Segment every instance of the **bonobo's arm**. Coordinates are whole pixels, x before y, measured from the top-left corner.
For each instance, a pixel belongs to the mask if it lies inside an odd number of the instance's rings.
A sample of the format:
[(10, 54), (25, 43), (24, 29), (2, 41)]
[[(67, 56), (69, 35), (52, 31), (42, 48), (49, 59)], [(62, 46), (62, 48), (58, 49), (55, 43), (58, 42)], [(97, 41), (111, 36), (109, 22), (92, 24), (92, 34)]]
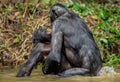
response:
[(43, 72), (44, 74), (55, 73), (59, 70), (57, 69), (59, 64), (60, 64), (61, 56), (61, 52), (63, 39), (63, 35), (61, 31), (59, 30), (59, 26), (54, 24), (52, 31), (52, 38), (51, 49), (50, 53), (46, 59), (46, 60), (43, 67)]
[(42, 58), (41, 54), (42, 55), (41, 53), (43, 52), (47, 52), (50, 51), (50, 47), (48, 44), (48, 47), (45, 47), (45, 44), (39, 43), (33, 48), (33, 49), (29, 58), (27, 61), (22, 67), (19, 71), (17, 75), (15, 76), (19, 77), (30, 76), (31, 72), (33, 68), (36, 64), (38, 61), (39, 59), (40, 61), (40, 55)]

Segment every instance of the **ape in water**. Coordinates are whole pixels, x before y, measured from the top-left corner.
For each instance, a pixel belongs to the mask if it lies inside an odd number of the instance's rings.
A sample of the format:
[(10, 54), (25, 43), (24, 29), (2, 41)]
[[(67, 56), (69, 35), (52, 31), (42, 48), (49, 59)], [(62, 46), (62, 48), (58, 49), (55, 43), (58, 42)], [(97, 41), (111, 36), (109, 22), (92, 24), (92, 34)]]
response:
[[(43, 57), (44, 63), (43, 61), (43, 66), (42, 70), (44, 74), (55, 74), (61, 76), (69, 76), (76, 75), (89, 76), (93, 76), (97, 75), (100, 69), (102, 64), (101, 57), (99, 50), (94, 40), (93, 36), (91, 32), (85, 23), (76, 13), (72, 12), (69, 11), (66, 7), (61, 4), (56, 4), (54, 5), (53, 5), (49, 13), (50, 18), (52, 26), (52, 31), (51, 35), (49, 34), (51, 36), (51, 41), (49, 40), (50, 38), (43, 37), (39, 39), (37, 44), (33, 50), (31, 55), (27, 62), (24, 65), (20, 70), (17, 76), (19, 77), (26, 76), (30, 75), (32, 69), (36, 64), (39, 60), (40, 62)], [(48, 52), (49, 54), (45, 58), (41, 53), (44, 52)], [(42, 34), (38, 32), (38, 37), (44, 36)], [(45, 36), (47, 33), (44, 34), (44, 35)]]
[(28, 60), (27, 61), (21, 68), (16, 76), (19, 77), (30, 76), (32, 70), (36, 65), (38, 62), (44, 63), (45, 60), (47, 56), (50, 51), (50, 47), (51, 43), (50, 44), (51, 38), (51, 31), (44, 29), (37, 29), (34, 33), (32, 37), (32, 42), (34, 45), (34, 47)]

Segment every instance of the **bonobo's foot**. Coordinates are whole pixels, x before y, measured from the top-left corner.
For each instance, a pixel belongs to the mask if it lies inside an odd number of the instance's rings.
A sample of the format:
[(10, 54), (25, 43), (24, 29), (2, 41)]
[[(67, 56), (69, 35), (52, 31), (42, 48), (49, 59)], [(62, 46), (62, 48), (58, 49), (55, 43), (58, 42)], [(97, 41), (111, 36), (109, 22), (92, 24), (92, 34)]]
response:
[(55, 74), (58, 73), (58, 69), (59, 65), (58, 62), (54, 61), (45, 60), (47, 61), (45, 62), (43, 67), (42, 70), (44, 74), (48, 74), (53, 73)]
[(72, 68), (67, 70), (66, 70), (60, 73), (58, 73), (58, 76), (63, 77), (68, 77), (77, 75), (86, 76), (90, 76), (90, 74), (89, 69), (81, 68)]
[(61, 73), (56, 74), (59, 76), (57, 77), (63, 77), (61, 78), (66, 77), (71, 77), (72, 75)]

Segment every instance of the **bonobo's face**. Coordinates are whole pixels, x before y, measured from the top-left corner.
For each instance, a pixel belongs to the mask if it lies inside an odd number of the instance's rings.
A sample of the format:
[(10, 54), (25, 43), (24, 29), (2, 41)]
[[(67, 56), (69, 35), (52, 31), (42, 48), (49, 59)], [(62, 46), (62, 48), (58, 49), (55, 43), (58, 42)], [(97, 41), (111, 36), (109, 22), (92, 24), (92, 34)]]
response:
[(47, 28), (49, 29), (37, 29), (34, 33), (32, 37), (32, 41), (35, 47), (37, 44), (37, 43), (42, 42), (40, 43), (45, 42), (49, 42), (49, 41), (51, 37), (51, 29)]
[(68, 9), (64, 6), (61, 4), (55, 4), (55, 6), (54, 4), (50, 10), (49, 15), (49, 16), (51, 20), (51, 22), (54, 22), (54, 20), (57, 20), (55, 19), (63, 15), (68, 12)]

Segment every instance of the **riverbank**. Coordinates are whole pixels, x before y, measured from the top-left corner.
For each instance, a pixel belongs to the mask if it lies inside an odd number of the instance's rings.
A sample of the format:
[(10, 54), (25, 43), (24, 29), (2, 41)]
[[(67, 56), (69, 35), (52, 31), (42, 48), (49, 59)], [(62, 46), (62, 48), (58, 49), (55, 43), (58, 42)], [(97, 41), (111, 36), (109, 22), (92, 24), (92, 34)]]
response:
[[(59, 1), (64, 4), (70, 9), (75, 12), (79, 14), (80, 17), (82, 17), (90, 28), (94, 36), (95, 40), (99, 47), (100, 51), (102, 55), (103, 63), (105, 65), (109, 65), (111, 66), (116, 65), (120, 65), (120, 17), (119, 12), (120, 14), (120, 7), (119, 9), (120, 2), (110, 2), (102, 2), (100, 3), (96, 1), (86, 2), (83, 0), (73, 3), (75, 2), (66, 2), (71, 0), (58, 0), (55, 2), (54, 1), (55, 0), (50, 0), (47, 2), (48, 1), (44, 0), (44, 2), (40, 2), (39, 0), (32, 1), (29, 2), (25, 0), (20, 0), (16, 1), (12, 0), (11, 1), (7, 0), (4, 0), (0, 2), (0, 49), (0, 68), (7, 67), (9, 67), (14, 68), (14, 67), (22, 65), (26, 60), (29, 56), (33, 47), (32, 40), (32, 35), (35, 29), (45, 26), (49, 28), (51, 27), (50, 24), (48, 16), (47, 18), (48, 11), (51, 5)], [(49, 2), (49, 1), (53, 1), (54, 2), (47, 3)], [(118, 0), (114, 0), (116, 1)]]

